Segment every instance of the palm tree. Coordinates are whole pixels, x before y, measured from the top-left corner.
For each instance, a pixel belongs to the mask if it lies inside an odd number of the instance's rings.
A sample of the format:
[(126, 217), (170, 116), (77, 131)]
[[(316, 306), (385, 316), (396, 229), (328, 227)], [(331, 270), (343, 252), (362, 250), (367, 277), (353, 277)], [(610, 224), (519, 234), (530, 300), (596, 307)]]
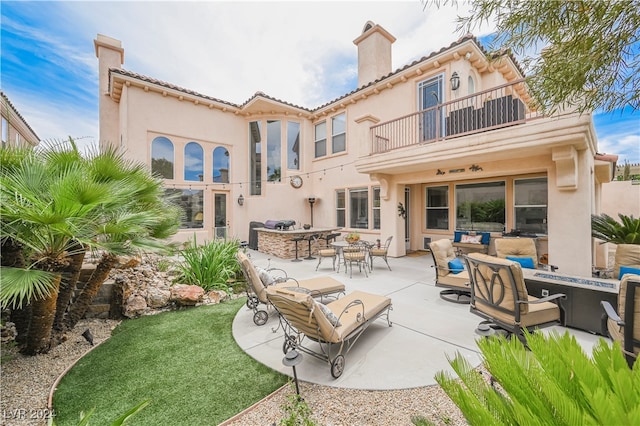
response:
[[(13, 157), (4, 152), (0, 159), (4, 161), (0, 178), (0, 215), (2, 219), (1, 241), (12, 239), (20, 246), (25, 259), (25, 266), (21, 268), (7, 268), (3, 262), (1, 301), (3, 306), (19, 307), (27, 305), (31, 308), (31, 316), (26, 329), (26, 346), (22, 351), (31, 354), (48, 351), (52, 342), (52, 327), (55, 321), (58, 329), (63, 330), (65, 325), (74, 324), (81, 317), (113, 265), (115, 256), (141, 248), (154, 249), (165, 247), (157, 240), (172, 234), (178, 229), (177, 207), (166, 205), (162, 198), (161, 181), (155, 178), (142, 166), (127, 162), (113, 150), (82, 157), (71, 141), (72, 148), (49, 147), (45, 152), (24, 154), (19, 162), (6, 160)], [(90, 287), (78, 300), (79, 308), (74, 308), (69, 302), (71, 293), (75, 288), (79, 269), (87, 249), (102, 250), (104, 262)], [(66, 279), (62, 288), (62, 297), (58, 300), (63, 274)], [(69, 316), (65, 318), (64, 313), (68, 310)]]
[[(0, 213), (2, 218), (2, 238), (12, 238), (23, 247), (27, 267), (22, 269), (15, 268), (2, 274), (3, 286), (16, 290), (12, 297), (3, 293), (3, 305), (7, 299), (18, 305), (31, 304), (31, 314), (24, 353), (31, 354), (48, 351), (58, 292), (62, 272), (68, 264), (68, 257), (73, 248), (72, 241), (90, 237), (91, 212), (95, 211), (105, 197), (109, 197), (104, 188), (87, 179), (82, 162), (61, 161), (55, 150), (25, 155), (19, 163), (1, 169)], [(34, 275), (39, 286), (34, 285)]]
[(640, 244), (640, 218), (634, 218), (633, 215), (627, 216), (622, 214), (618, 214), (619, 222), (607, 214), (592, 215), (592, 236), (605, 242), (609, 242), (617, 244)]
[(132, 254), (138, 251), (166, 251), (167, 245), (162, 240), (174, 234), (179, 228), (179, 216), (181, 212), (178, 206), (164, 198), (164, 192), (161, 178), (152, 176), (144, 166), (127, 161), (121, 154), (111, 150), (107, 150), (93, 158), (91, 165), (91, 175), (95, 180), (110, 184), (119, 195), (117, 205), (105, 206), (103, 220), (96, 232), (96, 236), (105, 250), (94, 272), (73, 305), (69, 308), (64, 328), (73, 328), (86, 312), (95, 296), (117, 263), (119, 254)]

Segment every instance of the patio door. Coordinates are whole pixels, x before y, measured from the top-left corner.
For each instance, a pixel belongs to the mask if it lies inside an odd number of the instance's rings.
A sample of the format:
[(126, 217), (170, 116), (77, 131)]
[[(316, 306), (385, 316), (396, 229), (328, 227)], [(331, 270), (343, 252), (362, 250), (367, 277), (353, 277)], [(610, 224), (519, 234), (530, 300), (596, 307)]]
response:
[(411, 212), (410, 205), (410, 188), (405, 186), (404, 201), (404, 205), (406, 214), (405, 219), (404, 229), (405, 235), (405, 251), (409, 250), (411, 245), (410, 242), (410, 210)]
[(442, 108), (436, 108), (438, 105), (443, 103), (444, 89), (444, 75), (442, 74), (419, 83), (419, 88), (418, 93), (419, 97), (418, 102), (419, 111), (423, 111), (420, 122), (421, 141), (427, 141), (431, 141), (443, 136), (444, 118)]
[(219, 192), (213, 191), (213, 208), (214, 226), (213, 239), (227, 239), (230, 224), (228, 220), (228, 194), (227, 192)]

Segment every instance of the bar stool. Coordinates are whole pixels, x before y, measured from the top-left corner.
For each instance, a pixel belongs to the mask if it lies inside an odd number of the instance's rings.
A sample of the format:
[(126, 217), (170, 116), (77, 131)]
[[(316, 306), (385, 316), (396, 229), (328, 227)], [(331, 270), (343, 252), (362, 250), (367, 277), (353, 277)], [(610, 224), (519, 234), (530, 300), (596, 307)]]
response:
[(304, 236), (297, 236), (299, 237), (295, 237), (290, 240), (291, 241), (295, 242), (295, 259), (292, 259), (292, 262), (299, 262), (303, 260), (298, 257), (298, 242), (304, 240)]
[(304, 239), (308, 241), (308, 256), (303, 259), (308, 260), (315, 260), (316, 258), (312, 256), (312, 252), (311, 245), (312, 241), (314, 241), (318, 238), (318, 234), (312, 234), (305, 236)]

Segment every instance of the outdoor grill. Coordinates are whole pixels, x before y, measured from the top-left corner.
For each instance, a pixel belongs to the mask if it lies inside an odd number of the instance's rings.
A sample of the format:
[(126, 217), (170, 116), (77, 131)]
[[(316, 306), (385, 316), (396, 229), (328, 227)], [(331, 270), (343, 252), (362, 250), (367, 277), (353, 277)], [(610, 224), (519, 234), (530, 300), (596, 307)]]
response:
[(270, 229), (288, 230), (289, 228), (295, 226), (296, 222), (292, 220), (268, 220), (264, 222), (264, 227)]

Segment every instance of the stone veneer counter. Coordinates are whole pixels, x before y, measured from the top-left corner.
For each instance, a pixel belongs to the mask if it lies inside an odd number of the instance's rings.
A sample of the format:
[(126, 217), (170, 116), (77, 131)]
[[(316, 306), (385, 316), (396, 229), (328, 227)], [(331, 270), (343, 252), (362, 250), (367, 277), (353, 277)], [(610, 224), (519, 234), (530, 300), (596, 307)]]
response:
[(601, 317), (604, 311), (599, 302), (604, 300), (609, 301), (613, 306), (617, 306), (617, 299), (619, 284), (619, 280), (572, 276), (559, 273), (528, 269), (522, 269), (528, 293), (538, 298), (558, 293), (564, 293), (568, 298), (560, 302), (565, 310), (566, 326), (580, 329), (594, 333), (602, 334), (601, 325)]
[[(290, 240), (296, 237), (305, 237), (315, 234), (325, 235), (336, 231), (342, 228), (336, 227), (329, 228), (325, 227), (315, 227), (307, 230), (303, 229), (283, 230), (264, 228), (254, 228), (258, 235), (258, 251), (263, 253), (270, 254), (282, 259), (295, 259), (295, 242)], [(298, 241), (298, 257), (303, 258), (307, 256), (309, 246), (307, 240)]]

